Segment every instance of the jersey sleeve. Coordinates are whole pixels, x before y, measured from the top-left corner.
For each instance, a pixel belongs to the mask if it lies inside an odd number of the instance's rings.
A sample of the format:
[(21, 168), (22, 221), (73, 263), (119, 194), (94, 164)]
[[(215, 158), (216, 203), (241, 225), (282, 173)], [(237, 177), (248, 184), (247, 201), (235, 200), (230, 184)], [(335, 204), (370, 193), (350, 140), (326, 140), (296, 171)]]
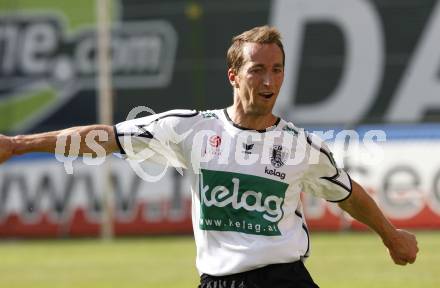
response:
[(192, 125), (198, 114), (198, 111), (186, 110), (172, 110), (167, 112), (134, 119), (119, 123), (114, 126), (116, 140), (120, 150), (120, 155), (131, 160), (142, 161), (146, 160), (161, 164), (169, 164), (175, 167), (187, 168), (187, 160), (184, 153), (183, 144), (186, 138), (191, 132)]
[(304, 192), (313, 194), (313, 195), (327, 200), (331, 202), (339, 202), (345, 200), (351, 195), (352, 189), (352, 185), (351, 178), (345, 170), (338, 168), (331, 152), (327, 145), (323, 141), (313, 134), (308, 134), (306, 139), (309, 147), (308, 159), (308, 168), (303, 175), (302, 179)]

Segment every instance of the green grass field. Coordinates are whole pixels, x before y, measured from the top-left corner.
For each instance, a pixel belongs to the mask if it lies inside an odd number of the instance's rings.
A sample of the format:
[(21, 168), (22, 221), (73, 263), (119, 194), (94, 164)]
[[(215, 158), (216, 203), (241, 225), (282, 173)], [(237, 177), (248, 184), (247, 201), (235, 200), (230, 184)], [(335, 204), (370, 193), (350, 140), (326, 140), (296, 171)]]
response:
[[(154, 238), (121, 239), (110, 242), (96, 240), (22, 241), (0, 241), (0, 287), (10, 288), (19, 287), (27, 288), (50, 287), (73, 287), (77, 288), (88, 287), (93, 288), (108, 287), (189, 287), (193, 288), (197, 286), (198, 276), (194, 266), (195, 248), (192, 237), (162, 237)], [(346, 233), (338, 234), (312, 233), (313, 255), (306, 263), (313, 277), (321, 287), (366, 287), (370, 288), (379, 287), (414, 287), (435, 288), (440, 287), (440, 232), (418, 232), (420, 251), (419, 258), (416, 264), (403, 267), (393, 265), (379, 239), (371, 233)]]

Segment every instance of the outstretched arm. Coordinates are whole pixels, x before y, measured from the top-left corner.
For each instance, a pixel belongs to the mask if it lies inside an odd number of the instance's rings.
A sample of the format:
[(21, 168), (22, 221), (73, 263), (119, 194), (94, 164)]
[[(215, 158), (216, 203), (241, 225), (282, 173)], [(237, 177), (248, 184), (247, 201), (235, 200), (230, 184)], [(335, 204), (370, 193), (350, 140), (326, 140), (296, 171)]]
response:
[[(67, 156), (70, 151), (76, 151), (81, 157), (85, 152), (96, 156), (96, 145), (100, 146), (104, 149), (106, 154), (114, 152), (118, 150), (114, 132), (112, 126), (104, 125), (91, 125), (87, 126), (74, 127), (62, 130), (42, 133), (29, 135), (21, 135), (10, 137), (0, 134), (0, 164), (13, 156), (27, 153), (36, 152), (61, 153)], [(77, 145), (76, 149), (71, 149), (72, 143)], [(65, 137), (64, 141), (60, 141), (61, 137)]]
[(373, 200), (359, 184), (352, 180), (352, 195), (347, 199), (339, 203), (339, 206), (357, 220), (365, 224), (379, 234), (382, 239), (384, 244), (388, 249), (391, 257), (396, 264), (401, 265), (405, 265), (409, 263), (414, 263), (418, 250), (416, 238), (414, 235), (404, 230), (396, 229), (386, 218)]

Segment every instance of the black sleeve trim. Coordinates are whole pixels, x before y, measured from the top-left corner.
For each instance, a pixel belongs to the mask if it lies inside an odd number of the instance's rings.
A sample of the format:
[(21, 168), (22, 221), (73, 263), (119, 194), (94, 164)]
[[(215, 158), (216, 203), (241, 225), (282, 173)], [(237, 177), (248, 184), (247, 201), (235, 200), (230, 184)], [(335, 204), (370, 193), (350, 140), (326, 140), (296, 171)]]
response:
[(350, 187), (348, 187), (343, 183), (337, 180), (338, 176), (340, 175), (338, 170), (337, 173), (337, 174), (331, 177), (320, 177), (320, 179), (323, 179), (332, 182), (334, 184), (339, 186), (348, 192), (351, 193), (352, 189), (351, 189), (352, 187), (351, 180), (350, 176), (346, 173), (349, 178), (350, 182)]
[(350, 187), (351, 189), (347, 189), (343, 184), (338, 181), (327, 179), (325, 180), (328, 180), (346, 189), (349, 193), (347, 196), (342, 199), (338, 200), (332, 200), (334, 201), (328, 200), (326, 201), (334, 203), (342, 202), (348, 199), (352, 194), (352, 190), (353, 185), (352, 180), (349, 174), (347, 172), (347, 175), (349, 179), (350, 183)]
[(305, 258), (309, 257), (310, 245), (310, 237), (309, 232), (307, 227), (303, 222), (302, 227), (305, 232), (307, 236), (307, 249), (305, 253), (302, 257)]
[(199, 113), (199, 111), (196, 111), (189, 114), (177, 113), (173, 113), (161, 116), (154, 120), (154, 121), (158, 121), (164, 119), (164, 118), (173, 117), (177, 117), (188, 118), (197, 116)]
[[(351, 194), (352, 181), (348, 173), (347, 174), (350, 180), (350, 188), (346, 186), (342, 183), (336, 180), (339, 176), (339, 171), (336, 165), (336, 163), (333, 157), (330, 152), (327, 151), (321, 147), (316, 146), (312, 141), (309, 136), (308, 134), (306, 138), (310, 146), (318, 150), (326, 156), (329, 160), (332, 165), (335, 169), (336, 171), (335, 175), (334, 175), (330, 177), (321, 177), (319, 178), (327, 180), (341, 187), (346, 190)], [(342, 201), (344, 200), (340, 200), (338, 201)]]
[(345, 190), (350, 193), (347, 196), (342, 199), (338, 200), (326, 200), (329, 202), (335, 203), (344, 201), (345, 200), (349, 198), (352, 193), (352, 181), (350, 175), (346, 173), (349, 179), (350, 183), (350, 187), (348, 187), (341, 182), (337, 180), (340, 174), (335, 161), (333, 157), (330, 152), (322, 148), (315, 145), (310, 138), (308, 134), (306, 138), (310, 146), (318, 150), (326, 156), (336, 171), (335, 175), (334, 175), (330, 177), (320, 177), (320, 178), (331, 182), (339, 186)]
[(309, 257), (310, 245), (310, 237), (308, 229), (304, 222), (302, 214), (297, 210), (294, 211), (295, 215), (302, 219), (302, 227), (306, 234), (307, 240), (307, 249), (304, 255), (300, 256), (303, 258), (305, 258)]
[(147, 134), (144, 131), (142, 134), (136, 133), (130, 132), (132, 133), (121, 133), (116, 136), (126, 136), (137, 137), (141, 138), (152, 139), (154, 138), (151, 133)]
[(126, 153), (123, 148), (119, 140), (119, 135), (116, 128), (116, 125), (114, 125), (113, 128), (115, 136), (115, 138), (117, 145), (118, 146), (120, 150), (120, 154), (126, 155)]
[(131, 136), (141, 137), (142, 138), (153, 139), (154, 137), (152, 133), (145, 128), (148, 125), (137, 125), (137, 126), (142, 133), (137, 133), (139, 134), (134, 133), (133, 132)]
[(317, 144), (313, 143), (308, 134), (306, 137), (306, 139), (310, 146), (318, 150), (322, 153), (327, 156), (330, 162), (335, 168), (337, 170), (336, 164), (334, 159), (332, 155), (327, 151), (321, 147), (315, 145)]
[[(126, 153), (123, 148), (119, 140), (119, 136), (125, 136), (138, 137), (143, 138), (150, 139), (154, 138), (152, 134), (152, 133), (145, 129), (143, 128), (149, 124), (145, 124), (143, 125), (138, 125), (139, 130), (140, 129), (142, 133), (124, 133), (120, 134), (117, 132), (116, 125), (113, 126), (116, 142), (120, 150), (120, 153), (126, 155)], [(188, 114), (180, 113), (172, 113), (159, 117), (151, 122), (150, 123), (159, 121), (160, 120), (169, 117), (179, 117), (188, 118), (196, 116), (199, 114), (199, 111), (196, 111)]]
[[(152, 123), (157, 122), (160, 120), (170, 117), (175, 117), (188, 118), (196, 116), (199, 114), (199, 110), (188, 114), (178, 113), (172, 113), (164, 115), (150, 121), (151, 122), (140, 124), (142, 125), (136, 125), (140, 128), (142, 128), (151, 124)], [(140, 135), (135, 135), (138, 136)], [(165, 111), (164, 113), (166, 113)], [(158, 115), (157, 113), (156, 115)]]

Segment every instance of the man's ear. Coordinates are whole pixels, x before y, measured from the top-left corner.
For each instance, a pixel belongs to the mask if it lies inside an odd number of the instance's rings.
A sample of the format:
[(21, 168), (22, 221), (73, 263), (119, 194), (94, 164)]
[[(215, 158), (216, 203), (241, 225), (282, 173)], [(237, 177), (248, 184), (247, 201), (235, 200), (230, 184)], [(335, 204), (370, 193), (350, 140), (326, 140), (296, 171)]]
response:
[(230, 83), (234, 88), (238, 88), (239, 87), (238, 82), (238, 76), (234, 69), (230, 68), (229, 68), (227, 73), (228, 75), (228, 79)]

